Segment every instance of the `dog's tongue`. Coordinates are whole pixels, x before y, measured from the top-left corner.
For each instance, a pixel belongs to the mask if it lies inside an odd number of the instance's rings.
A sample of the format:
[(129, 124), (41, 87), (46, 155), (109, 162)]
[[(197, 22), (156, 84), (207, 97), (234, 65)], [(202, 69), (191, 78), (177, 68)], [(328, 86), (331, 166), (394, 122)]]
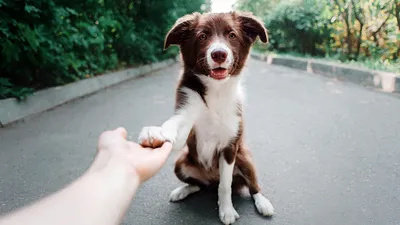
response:
[(228, 70), (223, 68), (219, 68), (211, 70), (211, 74), (210, 74), (212, 78), (217, 79), (222, 79), (226, 78), (228, 74)]

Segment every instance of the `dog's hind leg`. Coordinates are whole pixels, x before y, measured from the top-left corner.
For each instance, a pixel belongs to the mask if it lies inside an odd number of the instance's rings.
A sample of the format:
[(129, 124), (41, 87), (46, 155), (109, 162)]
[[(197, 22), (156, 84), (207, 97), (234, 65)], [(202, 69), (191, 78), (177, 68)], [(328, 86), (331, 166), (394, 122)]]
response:
[(238, 169), (240, 174), (244, 179), (249, 189), (250, 193), (254, 200), (256, 207), (260, 214), (267, 216), (272, 216), (274, 213), (274, 209), (271, 203), (262, 193), (257, 180), (256, 171), (247, 150), (241, 149), (237, 155), (236, 161), (236, 165)]
[(200, 187), (195, 185), (186, 184), (186, 185), (181, 186), (173, 190), (170, 195), (170, 201), (174, 202), (179, 201), (186, 198), (187, 196), (200, 190)]
[(201, 171), (197, 168), (191, 165), (187, 151), (183, 151), (178, 159), (175, 164), (175, 173), (179, 180), (187, 184), (173, 190), (170, 195), (170, 200), (174, 202), (181, 200), (185, 198), (191, 194), (199, 191), (203, 187), (207, 186), (209, 183), (203, 176)]

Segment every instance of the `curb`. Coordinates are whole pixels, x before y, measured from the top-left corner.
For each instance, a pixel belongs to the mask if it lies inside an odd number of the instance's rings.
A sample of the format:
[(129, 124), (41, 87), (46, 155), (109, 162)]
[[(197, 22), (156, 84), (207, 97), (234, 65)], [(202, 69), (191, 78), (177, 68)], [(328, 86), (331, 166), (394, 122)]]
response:
[(400, 93), (400, 76), (397, 74), (388, 72), (364, 69), (335, 63), (325, 62), (320, 60), (281, 56), (274, 56), (252, 52), (250, 57), (260, 60), (265, 61), (269, 64), (281, 65), (306, 71), (310, 73), (317, 74), (332, 78), (336, 78), (342, 80), (347, 81), (366, 87), (372, 87), (385, 92), (394, 93)]
[(61, 105), (73, 100), (92, 94), (100, 90), (128, 80), (139, 77), (148, 73), (156, 71), (171, 65), (178, 61), (178, 57), (151, 64), (144, 65), (139, 67), (110, 73), (82, 80), (61, 86), (53, 87), (36, 92), (32, 95), (28, 96), (26, 100), (19, 102), (15, 98), (11, 98), (0, 100), (0, 127), (19, 121), (27, 117), (43, 112)]

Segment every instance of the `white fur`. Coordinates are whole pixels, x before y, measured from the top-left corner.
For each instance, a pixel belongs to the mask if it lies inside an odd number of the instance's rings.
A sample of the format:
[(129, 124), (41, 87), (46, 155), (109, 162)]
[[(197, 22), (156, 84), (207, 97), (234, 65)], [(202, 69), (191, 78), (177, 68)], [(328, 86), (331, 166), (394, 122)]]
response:
[(191, 185), (183, 185), (173, 190), (170, 195), (170, 201), (174, 202), (177, 201), (181, 200), (185, 198), (189, 195), (193, 193), (198, 192), (200, 189), (200, 187)]
[(162, 131), (161, 127), (153, 126), (149, 126), (151, 127), (144, 127), (141, 132), (139, 136), (139, 143), (141, 143), (145, 140), (148, 139), (151, 143), (154, 139), (163, 140), (161, 141), (169, 140), (163, 136), (161, 132)]
[(270, 216), (274, 214), (274, 209), (270, 201), (260, 193), (258, 193), (253, 195), (253, 198), (255, 202), (256, 207), (260, 214), (261, 214), (264, 216)]
[(195, 122), (202, 111), (204, 111), (205, 106), (201, 98), (198, 93), (190, 89), (183, 87), (181, 91), (185, 93), (188, 99), (183, 108), (177, 111), (174, 116), (173, 116), (162, 125), (162, 129), (163, 133), (174, 133), (175, 135), (173, 145), (173, 150), (181, 150), (184, 146), (186, 144), (186, 140)]
[(241, 88), (240, 77), (232, 77), (228, 80), (224, 82), (218, 81), (208, 77), (199, 75), (200, 77), (207, 87), (207, 94), (205, 97), (208, 107), (205, 107), (203, 112), (198, 117), (194, 125), (196, 132), (197, 144), (197, 148), (199, 160), (206, 168), (210, 168), (212, 165), (212, 161), (214, 156), (215, 150), (219, 151), (228, 144), (231, 139), (236, 136), (240, 120), (240, 118), (237, 114), (237, 103), (242, 100), (241, 91), (237, 91)]
[(251, 195), (248, 187), (246, 186), (244, 186), (238, 190), (239, 195), (244, 198), (251, 198)]
[(222, 154), (219, 159), (219, 164), (220, 180), (218, 190), (218, 196), (219, 214), (221, 221), (225, 224), (231, 224), (235, 222), (239, 217), (238, 213), (236, 211), (233, 206), (231, 197), (232, 193), (231, 185), (232, 185), (233, 174), (234, 166), (234, 161), (230, 164), (227, 163), (224, 156)]
[[(210, 68), (213, 69), (219, 67), (225, 68), (229, 68), (233, 62), (233, 54), (231, 49), (225, 44), (219, 41), (215, 41), (215, 42), (211, 44), (207, 50), (206, 56), (207, 58), (207, 62)], [(226, 61), (221, 64), (217, 63), (212, 59), (211, 54), (215, 49), (222, 49), (226, 51), (227, 53), (227, 57)]]
[(198, 116), (203, 110), (201, 109), (205, 107), (201, 97), (197, 93), (190, 89), (186, 88), (182, 88), (182, 91), (188, 96), (188, 100), (185, 104), (184, 108), (180, 109), (168, 120), (160, 127), (151, 126), (142, 128), (142, 130), (139, 135), (139, 143), (142, 144), (144, 140), (149, 139), (156, 138), (162, 141), (170, 141), (173, 145), (173, 150), (181, 150), (184, 146), (189, 133), (195, 122)]

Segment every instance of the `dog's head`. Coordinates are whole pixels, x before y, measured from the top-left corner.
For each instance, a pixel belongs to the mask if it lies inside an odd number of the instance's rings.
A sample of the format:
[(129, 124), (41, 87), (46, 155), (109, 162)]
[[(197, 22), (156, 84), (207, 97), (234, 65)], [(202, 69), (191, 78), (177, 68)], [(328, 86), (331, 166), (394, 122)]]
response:
[(176, 45), (180, 46), (182, 56), (185, 66), (196, 74), (200, 74), (209, 76), (217, 80), (222, 80), (232, 76), (238, 75), (242, 69), (249, 53), (250, 48), (258, 36), (263, 43), (269, 42), (267, 32), (262, 22), (250, 13), (236, 12), (229, 13), (211, 13), (203, 14), (195, 13), (184, 16), (178, 19), (173, 27), (168, 33), (165, 40), (165, 49), (172, 45)]

